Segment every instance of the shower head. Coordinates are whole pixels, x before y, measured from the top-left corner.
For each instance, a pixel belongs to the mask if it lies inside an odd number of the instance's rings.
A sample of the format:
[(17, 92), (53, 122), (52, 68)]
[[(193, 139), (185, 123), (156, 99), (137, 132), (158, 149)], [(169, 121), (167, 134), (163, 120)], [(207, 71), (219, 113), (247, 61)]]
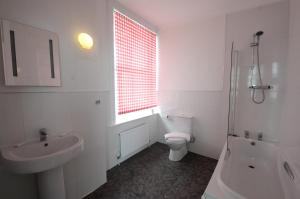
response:
[(265, 33), (263, 31), (260, 31), (256, 32), (253, 36), (253, 41), (250, 45), (250, 47), (254, 47), (259, 45), (260, 41), (260, 36), (261, 36)]
[(259, 31), (255, 33), (255, 36), (259, 37), (265, 33), (263, 31)]

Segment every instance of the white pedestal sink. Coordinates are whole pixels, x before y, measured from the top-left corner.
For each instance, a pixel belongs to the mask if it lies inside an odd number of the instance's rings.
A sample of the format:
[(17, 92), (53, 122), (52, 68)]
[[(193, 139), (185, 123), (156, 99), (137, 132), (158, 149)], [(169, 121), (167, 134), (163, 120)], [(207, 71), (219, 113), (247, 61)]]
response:
[(15, 146), (6, 148), (1, 151), (1, 156), (0, 160), (4, 167), (15, 173), (23, 174), (36, 173), (37, 175), (39, 190), (39, 199), (65, 199), (64, 179), (62, 166), (75, 157), (83, 150), (83, 139), (79, 136), (75, 134), (69, 134), (64, 136), (49, 137), (49, 139), (43, 142), (37, 141), (30, 142), (19, 146)]

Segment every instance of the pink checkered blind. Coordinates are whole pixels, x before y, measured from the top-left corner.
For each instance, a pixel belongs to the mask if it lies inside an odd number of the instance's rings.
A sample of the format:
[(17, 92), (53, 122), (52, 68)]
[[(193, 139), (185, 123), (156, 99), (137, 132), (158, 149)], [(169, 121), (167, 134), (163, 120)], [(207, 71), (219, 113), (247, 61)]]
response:
[(131, 19), (116, 11), (114, 12), (115, 34), (115, 51), (116, 69), (117, 87), (118, 113), (119, 115), (146, 109), (157, 106), (157, 91), (156, 87), (157, 83), (156, 74), (157, 54), (157, 38), (156, 34)]

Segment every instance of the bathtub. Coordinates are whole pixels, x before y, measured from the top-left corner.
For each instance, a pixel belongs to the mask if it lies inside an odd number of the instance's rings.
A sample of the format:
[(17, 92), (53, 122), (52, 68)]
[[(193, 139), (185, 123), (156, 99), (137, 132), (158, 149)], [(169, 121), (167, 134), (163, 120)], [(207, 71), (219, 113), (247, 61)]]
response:
[(289, 177), (282, 166), (285, 156), (275, 144), (249, 139), (237, 137), (230, 137), (229, 141), (230, 151), (231, 151), (229, 156), (226, 152), (226, 143), (225, 145), (216, 168), (207, 188), (201, 199), (295, 199), (299, 199), (300, 195), (297, 188), (291, 190), (291, 184), (299, 183), (298, 179), (292, 180), (290, 176)]

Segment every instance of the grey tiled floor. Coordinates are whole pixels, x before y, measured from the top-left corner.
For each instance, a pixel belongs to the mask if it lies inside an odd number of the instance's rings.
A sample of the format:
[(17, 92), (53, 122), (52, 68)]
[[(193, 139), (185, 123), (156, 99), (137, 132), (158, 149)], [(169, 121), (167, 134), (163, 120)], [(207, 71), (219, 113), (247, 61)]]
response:
[(169, 148), (165, 145), (156, 142), (155, 144), (122, 163), (120, 166), (116, 166), (107, 172), (108, 182), (89, 195), (84, 199), (135, 199), (139, 198), (148, 199), (163, 199), (167, 198), (174, 199), (200, 199), (208, 183), (217, 163), (217, 160), (198, 155), (190, 152), (179, 162), (173, 162), (168, 160)]

